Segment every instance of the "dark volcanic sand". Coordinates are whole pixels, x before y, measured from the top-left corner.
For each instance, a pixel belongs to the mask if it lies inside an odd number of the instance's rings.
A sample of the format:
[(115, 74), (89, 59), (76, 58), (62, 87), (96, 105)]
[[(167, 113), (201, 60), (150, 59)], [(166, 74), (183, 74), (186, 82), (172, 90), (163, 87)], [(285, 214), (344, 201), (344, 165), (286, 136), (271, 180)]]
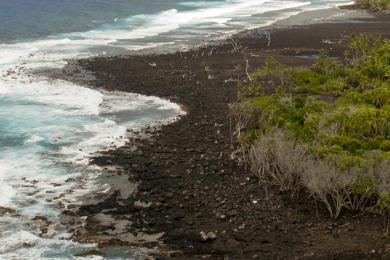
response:
[[(135, 195), (123, 200), (115, 193), (100, 204), (83, 206), (77, 214), (88, 217), (84, 233), (78, 233), (73, 237), (81, 241), (95, 241), (91, 237), (97, 234), (109, 234), (92, 219), (94, 215), (104, 212), (117, 220), (129, 220), (134, 224), (125, 231), (133, 234), (139, 232), (151, 234), (164, 232), (161, 248), (177, 253), (161, 254), (160, 259), (175, 257), (180, 260), (204, 257), (215, 259), (362, 259), (366, 257), (383, 256), (390, 252), (390, 240), (384, 236), (387, 219), (367, 213), (345, 213), (336, 221), (330, 220), (325, 209), (303, 194), (294, 201), (273, 187), (262, 184), (231, 156), (238, 145), (230, 133), (234, 130), (234, 121), (231, 128), (228, 105), (236, 100), (237, 80), (246, 76), (234, 69), (237, 64), (245, 65), (241, 53), (234, 53), (232, 45), (228, 44), (195, 50), (180, 54), (171, 54), (91, 59), (78, 61), (80, 66), (93, 72), (97, 80), (88, 83), (94, 87), (131, 92), (167, 98), (186, 107), (188, 114), (178, 121), (155, 130), (151, 138), (130, 140), (127, 146), (104, 153), (101, 157), (93, 159), (95, 163), (102, 166), (120, 165), (131, 179), (140, 183)], [(271, 44), (269, 48), (259, 29), (238, 34), (236, 38), (245, 47), (251, 70), (260, 67), (267, 57), (273, 56), (285, 63), (297, 65), (309, 65), (321, 49), (327, 49), (332, 56), (341, 57), (349, 36), (354, 33), (381, 33), (386, 39), (390, 37), (390, 17), (368, 19), (361, 23), (322, 24), (273, 30), (271, 34)], [(204, 242), (200, 235), (201, 231), (214, 233), (216, 237), (210, 237)], [(150, 204), (150, 207), (141, 207), (133, 203), (138, 200)], [(117, 239), (112, 239), (109, 244), (126, 244)], [(149, 66), (154, 61), (158, 66)], [(153, 248), (158, 243), (150, 243)], [(77, 72), (68, 70), (71, 75)], [(132, 151), (134, 144), (138, 149)]]

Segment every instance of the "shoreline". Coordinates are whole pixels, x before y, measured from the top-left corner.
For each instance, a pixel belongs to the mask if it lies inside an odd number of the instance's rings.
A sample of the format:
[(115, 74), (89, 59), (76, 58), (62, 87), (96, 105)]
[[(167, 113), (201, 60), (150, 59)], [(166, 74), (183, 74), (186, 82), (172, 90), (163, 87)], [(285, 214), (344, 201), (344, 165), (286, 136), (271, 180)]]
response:
[[(86, 229), (74, 238), (79, 241), (86, 242), (94, 238), (103, 244), (116, 245), (128, 245), (134, 242), (120, 241), (119, 237), (138, 233), (141, 239), (149, 239), (145, 234), (164, 234), (160, 240), (145, 241), (148, 247), (157, 247), (165, 252), (156, 253), (180, 259), (190, 259), (208, 255), (213, 259), (222, 259), (226, 256), (236, 259), (268, 259), (276, 257), (287, 258), (305, 258), (325, 259), (336, 256), (362, 257), (382, 255), (390, 242), (382, 237), (385, 224), (381, 218), (366, 214), (356, 217), (348, 213), (336, 221), (329, 220), (324, 209), (318, 208), (313, 212), (314, 205), (303, 198), (297, 201), (291, 201), (272, 187), (260, 187), (256, 179), (244, 167), (229, 157), (239, 148), (237, 143), (231, 139), (232, 127), (228, 113), (228, 104), (236, 99), (236, 80), (245, 76), (243, 72), (236, 71), (235, 66), (239, 64), (244, 65), (242, 54), (235, 52), (229, 44), (223, 43), (216, 46), (208, 46), (182, 53), (154, 54), (137, 56), (101, 57), (78, 61), (78, 65), (94, 73), (96, 80), (88, 79), (88, 85), (109, 90), (118, 90), (166, 98), (187, 108), (187, 116), (171, 124), (163, 125), (157, 129), (145, 129), (150, 138), (130, 140), (124, 147), (105, 152), (92, 160), (98, 165), (104, 167), (116, 165), (122, 167), (130, 180), (139, 182), (138, 192), (133, 196), (122, 198), (116, 194), (95, 205), (86, 205), (74, 214), (87, 217)], [(272, 30), (272, 39), (270, 48), (261, 33), (264, 27), (238, 33), (234, 38), (245, 48), (249, 56), (250, 70), (262, 65), (266, 58), (273, 57), (288, 64), (300, 66), (309, 65), (322, 48), (326, 48), (333, 57), (340, 57), (351, 32), (367, 32), (373, 34), (380, 30), (386, 38), (390, 37), (390, 17), (373, 17), (357, 23), (345, 21), (336, 23), (324, 23), (277, 28)], [(115, 221), (106, 222), (97, 220), (96, 216), (101, 214), (112, 217)], [(148, 66), (149, 61), (156, 62), (156, 67)], [(117, 228), (114, 222), (126, 225)]]

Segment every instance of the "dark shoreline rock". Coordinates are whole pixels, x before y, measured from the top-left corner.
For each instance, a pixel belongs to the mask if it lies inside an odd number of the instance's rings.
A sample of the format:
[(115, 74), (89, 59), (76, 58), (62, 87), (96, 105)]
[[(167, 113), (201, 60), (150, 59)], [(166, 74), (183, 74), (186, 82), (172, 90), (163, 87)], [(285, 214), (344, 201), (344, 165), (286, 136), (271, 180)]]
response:
[[(176, 122), (153, 129), (146, 129), (152, 136), (128, 141), (128, 145), (106, 152), (93, 159), (93, 163), (102, 166), (120, 165), (128, 174), (130, 179), (139, 182), (138, 190), (134, 197), (124, 199), (115, 194), (95, 205), (84, 205), (76, 215), (87, 216), (86, 227), (75, 239), (100, 238), (95, 236), (102, 228), (92, 219), (103, 212), (113, 217), (115, 222), (127, 221), (133, 223), (123, 229), (129, 234), (151, 234), (164, 233), (162, 240), (166, 247), (153, 241), (150, 245), (176, 252), (168, 256), (164, 255), (159, 259), (175, 257), (179, 259), (191, 259), (201, 257), (213, 259), (277, 259), (323, 259), (348, 257), (374, 256), (390, 242), (382, 238), (385, 228), (385, 220), (367, 213), (356, 217), (347, 214), (334, 223), (330, 221), (325, 210), (306, 197), (291, 201), (272, 187), (260, 186), (258, 180), (248, 172), (244, 165), (229, 157), (239, 147), (232, 135), (234, 124), (229, 116), (228, 104), (235, 101), (237, 96), (236, 81), (246, 76), (236, 70), (236, 65), (246, 66), (241, 53), (234, 52), (231, 45), (221, 45), (180, 53), (143, 56), (117, 57), (101, 57), (77, 61), (79, 66), (93, 74), (95, 78), (87, 81), (92, 87), (131, 92), (162, 97), (183, 105), (188, 113)], [(250, 70), (262, 66), (267, 58), (274, 57), (285, 63), (301, 66), (310, 64), (321, 49), (326, 48), (333, 57), (343, 56), (348, 34), (366, 32), (373, 34), (380, 32), (386, 37), (390, 37), (389, 19), (379, 18), (366, 23), (357, 24), (351, 23), (323, 24), (272, 31), (272, 45), (267, 49), (265, 39), (254, 30), (241, 35), (237, 39), (249, 55)], [(118, 238), (108, 240), (103, 243), (123, 245), (127, 243)], [(136, 207), (135, 201), (141, 201), (150, 207)], [(327, 229), (335, 223), (339, 227), (336, 231)], [(325, 39), (332, 39), (333, 44), (324, 43)], [(136, 144), (137, 150), (128, 149)], [(157, 66), (150, 66), (152, 60)]]

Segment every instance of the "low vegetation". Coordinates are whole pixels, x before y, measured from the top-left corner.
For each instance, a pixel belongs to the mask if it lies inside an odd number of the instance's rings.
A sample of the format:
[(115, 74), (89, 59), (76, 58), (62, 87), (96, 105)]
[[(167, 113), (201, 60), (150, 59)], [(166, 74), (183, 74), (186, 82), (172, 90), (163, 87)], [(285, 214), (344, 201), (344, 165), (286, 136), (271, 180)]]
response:
[(369, 208), (382, 212), (390, 211), (390, 40), (370, 39), (366, 36), (353, 37), (344, 61), (328, 58), (324, 52), (310, 68), (287, 67), (273, 59), (268, 60), (263, 68), (250, 75), (252, 82), (240, 87), (240, 102), (232, 106), (238, 121), (238, 133), (240, 140), (247, 151), (252, 170), (261, 180), (271, 182), (293, 197), (305, 192), (324, 203), (332, 218), (337, 218), (343, 209), (358, 210)]
[(357, 3), (365, 7), (367, 7), (376, 10), (385, 11), (389, 11), (390, 9), (390, 0), (357, 0)]

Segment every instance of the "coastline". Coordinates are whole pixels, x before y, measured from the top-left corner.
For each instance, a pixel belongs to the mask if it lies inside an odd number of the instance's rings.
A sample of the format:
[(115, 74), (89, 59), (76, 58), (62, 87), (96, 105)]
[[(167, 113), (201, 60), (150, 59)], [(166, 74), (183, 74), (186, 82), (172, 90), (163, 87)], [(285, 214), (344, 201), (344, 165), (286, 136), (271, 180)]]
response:
[[(208, 256), (212, 259), (222, 259), (226, 256), (236, 259), (308, 258), (323, 259), (334, 257), (362, 257), (383, 255), (390, 241), (384, 238), (385, 220), (367, 213), (356, 217), (348, 214), (336, 221), (330, 221), (323, 209), (305, 200), (291, 201), (272, 187), (261, 187), (253, 176), (245, 170), (245, 165), (231, 159), (231, 155), (239, 146), (230, 136), (233, 131), (229, 116), (228, 104), (236, 99), (236, 80), (246, 76), (235, 69), (237, 63), (245, 67), (242, 54), (234, 51), (231, 44), (223, 43), (202, 47), (182, 53), (155, 54), (121, 57), (100, 57), (78, 61), (78, 66), (92, 72), (96, 78), (87, 80), (72, 76), (75, 81), (79, 80), (93, 87), (109, 90), (118, 90), (166, 98), (185, 107), (188, 115), (170, 125), (163, 125), (155, 129), (149, 127), (144, 131), (148, 138), (129, 140), (126, 146), (106, 152), (92, 161), (102, 167), (118, 166), (124, 171), (117, 183), (127, 174), (129, 179), (140, 184), (134, 196), (123, 198), (114, 192), (110, 197), (95, 205), (86, 205), (71, 214), (87, 217), (85, 230), (75, 233), (74, 238), (82, 242), (98, 242), (103, 245), (140, 245), (142, 241), (122, 241), (117, 238), (139, 233), (140, 239), (155, 238), (154, 234), (163, 234), (159, 240), (153, 239), (145, 242), (149, 248), (158, 247), (157, 254), (184, 259)], [(390, 17), (370, 15), (351, 20), (343, 20), (332, 23), (302, 24), (291, 25), (291, 19), (280, 23), (271, 30), (270, 47), (263, 34), (265, 27), (239, 33), (234, 37), (247, 51), (251, 70), (260, 67), (268, 57), (272, 57), (289, 64), (301, 66), (309, 64), (321, 49), (327, 49), (332, 57), (341, 57), (349, 34), (366, 32), (372, 34), (380, 32), (386, 37), (390, 37)], [(96, 216), (111, 216), (116, 221), (98, 222)], [(65, 74), (77, 74), (73, 69)], [(150, 61), (156, 63), (155, 67), (149, 66)], [(113, 222), (127, 225), (118, 227)], [(78, 74), (82, 76), (82, 69)]]

